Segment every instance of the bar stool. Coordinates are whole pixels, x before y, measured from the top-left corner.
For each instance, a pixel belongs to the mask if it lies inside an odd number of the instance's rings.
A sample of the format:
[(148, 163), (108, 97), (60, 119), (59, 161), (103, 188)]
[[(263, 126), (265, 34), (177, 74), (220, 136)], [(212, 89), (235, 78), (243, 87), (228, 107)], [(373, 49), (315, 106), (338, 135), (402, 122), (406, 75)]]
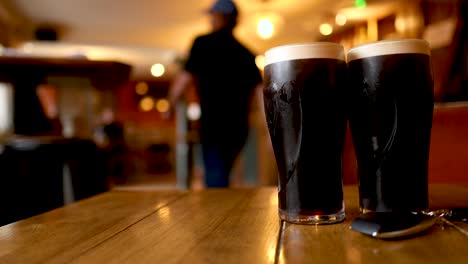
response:
[(6, 142), (2, 156), (2, 180), (0, 195), (0, 221), (4, 224), (26, 218), (59, 207), (63, 205), (62, 177), (63, 165), (58, 157), (58, 153), (54, 150), (50, 144), (44, 144), (39, 141), (28, 139), (14, 139)]
[(3, 152), (0, 156), (0, 177), (1, 181), (0, 200), (0, 225), (12, 222), (54, 209), (73, 202), (107, 191), (108, 185), (103, 162), (97, 147), (93, 141), (85, 139), (56, 137), (14, 137), (4, 142)]

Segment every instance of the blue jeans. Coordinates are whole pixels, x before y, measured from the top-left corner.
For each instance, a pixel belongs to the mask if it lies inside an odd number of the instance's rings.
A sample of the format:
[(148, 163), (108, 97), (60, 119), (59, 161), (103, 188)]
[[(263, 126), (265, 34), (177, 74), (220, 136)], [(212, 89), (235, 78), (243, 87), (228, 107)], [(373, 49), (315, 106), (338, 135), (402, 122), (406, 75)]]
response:
[(224, 188), (229, 187), (229, 178), (232, 167), (236, 158), (239, 154), (241, 150), (243, 145), (233, 146), (228, 146), (224, 144), (217, 145), (219, 144), (205, 143), (204, 145), (202, 142), (202, 149), (204, 162), (205, 172), (205, 184), (207, 188)]

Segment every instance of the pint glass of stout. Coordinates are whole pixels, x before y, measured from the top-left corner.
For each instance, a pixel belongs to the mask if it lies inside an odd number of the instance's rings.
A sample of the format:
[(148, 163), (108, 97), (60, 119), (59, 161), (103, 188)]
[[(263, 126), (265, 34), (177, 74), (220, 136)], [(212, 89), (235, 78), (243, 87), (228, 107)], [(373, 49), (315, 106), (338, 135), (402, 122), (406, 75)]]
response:
[(343, 47), (336, 43), (315, 43), (280, 46), (267, 51), (265, 55), (265, 72), (264, 105), (269, 132), (272, 143), (279, 172), (279, 215), (281, 219), (292, 223), (311, 224), (326, 224), (340, 222), (345, 218), (342, 185), (342, 151), (346, 122), (343, 101), (343, 85), (345, 80), (346, 66)]
[(360, 204), (362, 212), (373, 211), (383, 212), (400, 211), (420, 211), (428, 208), (428, 162), (433, 110), (433, 80), (431, 66), (430, 49), (428, 43), (423, 40), (406, 39), (402, 40), (376, 42), (355, 47), (348, 51), (348, 68), (350, 111), (350, 124), (357, 157), (360, 199)]

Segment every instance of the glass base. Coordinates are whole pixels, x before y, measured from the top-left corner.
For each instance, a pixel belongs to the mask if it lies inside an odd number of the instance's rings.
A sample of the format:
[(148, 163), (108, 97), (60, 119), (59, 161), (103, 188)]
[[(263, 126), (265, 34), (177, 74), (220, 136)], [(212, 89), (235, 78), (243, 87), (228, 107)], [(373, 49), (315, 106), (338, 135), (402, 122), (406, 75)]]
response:
[(412, 209), (404, 210), (373, 210), (361, 207), (360, 210), (361, 214), (371, 213), (386, 212), (386, 213), (391, 212), (408, 212), (419, 213), (423, 213), (429, 210), (427, 209), (420, 209), (410, 210)]
[(281, 220), (284, 220), (290, 223), (298, 224), (311, 225), (317, 225), (332, 224), (342, 222), (345, 218), (345, 213), (344, 209), (335, 214), (323, 215), (304, 215), (296, 213), (289, 213), (285, 210), (279, 209), (279, 216)]

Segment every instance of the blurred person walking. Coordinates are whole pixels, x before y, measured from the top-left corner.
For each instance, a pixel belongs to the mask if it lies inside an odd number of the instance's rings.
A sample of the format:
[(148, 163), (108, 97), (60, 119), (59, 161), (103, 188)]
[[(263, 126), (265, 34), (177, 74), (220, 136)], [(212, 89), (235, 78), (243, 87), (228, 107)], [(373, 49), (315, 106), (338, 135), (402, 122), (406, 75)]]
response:
[(241, 151), (246, 141), (248, 134), (248, 119), (250, 102), (256, 88), (260, 89), (262, 82), (261, 74), (255, 63), (255, 56), (233, 36), (233, 31), (236, 26), (239, 12), (234, 2), (229, 0), (217, 0), (208, 11), (212, 29), (209, 34), (198, 36), (193, 43), (183, 71), (179, 74), (171, 87), (169, 94), (170, 105), (174, 105), (188, 87), (195, 86), (199, 99), (202, 114), (200, 120), (200, 135), (205, 171), (205, 184), (207, 188), (224, 187), (229, 187), (229, 176), (235, 160)]

